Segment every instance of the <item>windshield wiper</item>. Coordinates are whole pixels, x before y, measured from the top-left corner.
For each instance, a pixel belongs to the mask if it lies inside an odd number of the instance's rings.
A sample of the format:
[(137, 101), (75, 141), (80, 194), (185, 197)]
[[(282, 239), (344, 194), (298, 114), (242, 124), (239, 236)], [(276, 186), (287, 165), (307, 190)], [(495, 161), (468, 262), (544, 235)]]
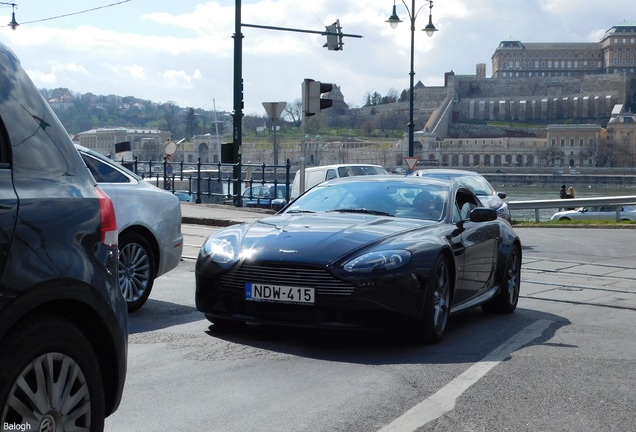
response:
[(335, 212), (358, 213), (362, 213), (375, 215), (386, 216), (394, 217), (395, 215), (386, 212), (375, 210), (368, 209), (364, 208), (343, 208), (341, 209), (334, 209), (326, 211), (328, 212)]
[(315, 211), (306, 210), (292, 209), (294, 210), (289, 210), (284, 213), (315, 213)]

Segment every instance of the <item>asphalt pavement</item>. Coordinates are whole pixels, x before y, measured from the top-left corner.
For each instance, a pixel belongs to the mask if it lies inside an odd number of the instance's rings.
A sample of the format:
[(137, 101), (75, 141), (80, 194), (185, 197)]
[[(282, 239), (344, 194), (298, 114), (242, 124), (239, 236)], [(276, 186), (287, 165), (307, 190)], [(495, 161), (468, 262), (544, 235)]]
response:
[[(542, 300), (593, 305), (632, 310), (636, 310), (636, 248), (632, 248), (636, 241), (636, 229), (550, 228), (514, 227), (522, 241), (523, 262), (522, 271), (523, 297)], [(218, 204), (199, 204), (182, 202), (182, 224), (202, 225), (210, 227), (223, 227), (235, 224), (254, 221), (275, 213), (271, 210), (244, 208)]]

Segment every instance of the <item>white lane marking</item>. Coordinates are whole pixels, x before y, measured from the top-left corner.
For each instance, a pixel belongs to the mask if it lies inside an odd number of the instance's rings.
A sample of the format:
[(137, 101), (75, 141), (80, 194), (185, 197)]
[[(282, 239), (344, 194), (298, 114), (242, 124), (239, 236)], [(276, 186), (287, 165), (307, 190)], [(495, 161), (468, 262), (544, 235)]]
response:
[(491, 352), (479, 362), (475, 364), (438, 391), (378, 431), (381, 432), (398, 432), (413, 431), (453, 410), (457, 399), (472, 385), (484, 376), (499, 363), (510, 357), (512, 353), (540, 336), (549, 327), (552, 322), (548, 320), (539, 320), (525, 328)]

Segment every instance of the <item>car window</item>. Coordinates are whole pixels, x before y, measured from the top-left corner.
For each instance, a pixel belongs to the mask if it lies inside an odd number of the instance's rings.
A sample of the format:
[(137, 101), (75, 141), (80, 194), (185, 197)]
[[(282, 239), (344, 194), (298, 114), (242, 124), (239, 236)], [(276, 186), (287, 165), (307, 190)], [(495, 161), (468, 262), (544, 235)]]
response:
[(80, 153), (86, 165), (98, 183), (129, 183), (130, 179), (125, 175), (113, 167), (103, 162), (89, 156), (83, 153)]
[(432, 220), (441, 220), (444, 215), (449, 192), (447, 186), (414, 184), (408, 185), (400, 183), (383, 183), (381, 188), (371, 183), (353, 183), (331, 185), (323, 184), (317, 186), (298, 199), (288, 211), (292, 212), (299, 211), (324, 212), (336, 210), (346, 211), (363, 210), (382, 213), (397, 217), (414, 218)]
[(495, 192), (491, 184), (482, 176), (478, 174), (472, 175), (453, 173), (446, 173), (444, 172), (440, 173), (432, 171), (426, 171), (421, 175), (428, 177), (449, 180), (456, 180), (473, 191), (477, 195), (493, 195)]
[(278, 185), (276, 189), (276, 198), (286, 198), (286, 186), (284, 185)]
[[(614, 206), (602, 206), (601, 208), (600, 206), (600, 211), (603, 212), (614, 212), (616, 211), (616, 207)], [(621, 210), (622, 212), (622, 207)]]
[(475, 197), (471, 194), (464, 190), (459, 189), (456, 195), (455, 201), (454, 218), (455, 216), (454, 222), (457, 222), (461, 220), (466, 220), (470, 218), (470, 212), (475, 208), (480, 206), (480, 203), (476, 201)]

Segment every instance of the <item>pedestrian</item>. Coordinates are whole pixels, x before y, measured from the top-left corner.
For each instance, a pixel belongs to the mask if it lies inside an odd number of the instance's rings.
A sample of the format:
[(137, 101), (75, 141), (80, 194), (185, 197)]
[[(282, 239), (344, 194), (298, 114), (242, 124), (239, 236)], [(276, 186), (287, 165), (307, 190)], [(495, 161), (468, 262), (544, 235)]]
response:
[(567, 194), (566, 187), (566, 186), (567, 185), (563, 184), (560, 189), (560, 197), (561, 199), (565, 199)]
[[(571, 199), (575, 198), (575, 191), (573, 187), (571, 185), (567, 190), (566, 195), (566, 199)], [(576, 208), (568, 208), (565, 210), (573, 210)]]

